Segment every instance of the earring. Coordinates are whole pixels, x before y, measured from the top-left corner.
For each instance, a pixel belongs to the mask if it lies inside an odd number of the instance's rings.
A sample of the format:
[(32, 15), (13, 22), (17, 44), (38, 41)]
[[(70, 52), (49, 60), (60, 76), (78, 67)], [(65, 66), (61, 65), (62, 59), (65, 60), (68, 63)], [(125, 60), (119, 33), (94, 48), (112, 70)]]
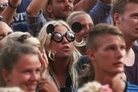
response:
[(48, 57), (52, 60), (54, 61), (55, 59), (55, 52), (53, 52), (49, 51), (48, 53)]
[(82, 47), (86, 45), (86, 42), (82, 36), (82, 41), (81, 42), (77, 42), (75, 39), (75, 46), (80, 47)]

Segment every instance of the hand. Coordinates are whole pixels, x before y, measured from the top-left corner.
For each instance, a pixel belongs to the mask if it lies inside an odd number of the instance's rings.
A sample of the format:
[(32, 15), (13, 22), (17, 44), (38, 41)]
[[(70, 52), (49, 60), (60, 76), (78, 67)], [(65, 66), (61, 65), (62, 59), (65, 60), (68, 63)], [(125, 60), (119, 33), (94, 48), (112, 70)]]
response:
[(38, 86), (39, 92), (59, 92), (56, 85), (55, 84), (53, 80), (45, 78), (43, 78), (39, 81)]
[(42, 49), (42, 52), (39, 52), (39, 57), (41, 64), (41, 75), (44, 79), (45, 78), (46, 70), (47, 72), (48, 63), (48, 59), (46, 54), (44, 49), (43, 51)]

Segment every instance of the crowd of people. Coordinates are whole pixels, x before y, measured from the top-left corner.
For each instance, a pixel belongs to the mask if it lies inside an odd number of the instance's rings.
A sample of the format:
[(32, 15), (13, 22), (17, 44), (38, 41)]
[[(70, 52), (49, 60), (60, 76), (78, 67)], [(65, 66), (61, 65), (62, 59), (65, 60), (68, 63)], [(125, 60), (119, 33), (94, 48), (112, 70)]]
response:
[(5, 92), (138, 92), (138, 47), (135, 43), (138, 38), (138, 0), (0, 0), (0, 91)]

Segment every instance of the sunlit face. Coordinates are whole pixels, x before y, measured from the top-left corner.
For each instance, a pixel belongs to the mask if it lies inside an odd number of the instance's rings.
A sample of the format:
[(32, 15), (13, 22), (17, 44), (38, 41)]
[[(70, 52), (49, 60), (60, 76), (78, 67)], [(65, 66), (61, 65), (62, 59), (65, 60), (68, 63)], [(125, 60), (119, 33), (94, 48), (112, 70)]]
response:
[(125, 48), (125, 43), (123, 39), (118, 36), (106, 34), (102, 34), (104, 35), (100, 35), (97, 39), (96, 37), (97, 41), (96, 39), (97, 45), (97, 50), (92, 50), (92, 54), (90, 55), (89, 53), (90, 59), (94, 62), (92, 63), (96, 66), (96, 70), (97, 69), (105, 74), (114, 75), (115, 75), (122, 72), (123, 70), (124, 72), (124, 57), (126, 53)]
[(126, 8), (125, 6), (125, 11), (123, 15), (119, 15), (119, 20), (117, 21), (116, 22), (118, 28), (122, 31), (124, 35), (127, 40), (131, 40), (132, 42), (136, 40), (137, 38), (138, 40), (138, 2), (137, 4), (135, 3), (127, 3)]
[(73, 10), (73, 6), (74, 8), (73, 3), (74, 0), (52, 0), (52, 5), (51, 6), (52, 12), (51, 12), (53, 16), (57, 19), (65, 19)]
[[(56, 58), (66, 58), (70, 57), (71, 53), (72, 55), (73, 43), (72, 42), (68, 42), (68, 40), (64, 37), (62, 42), (58, 43), (53, 40), (51, 40), (50, 47), (53, 53), (54, 51)], [(60, 26), (56, 26), (54, 30), (54, 32), (59, 32), (63, 35), (68, 31), (69, 31), (65, 26), (61, 25)]]
[(85, 41), (86, 40), (90, 27), (93, 27), (94, 25), (94, 24), (90, 16), (85, 14), (81, 15), (83, 14), (76, 16), (73, 21), (76, 22), (77, 22), (81, 23), (83, 28), (82, 29), (80, 32), (76, 33), (76, 40), (77, 42), (81, 42), (83, 37)]
[(4, 38), (6, 36), (13, 32), (11, 28), (5, 23), (4, 22), (0, 22), (0, 40)]
[(7, 84), (7, 86), (13, 86), (11, 87), (17, 86), (24, 90), (26, 92), (35, 92), (36, 87), (40, 78), (40, 70), (41, 64), (37, 55), (31, 54), (25, 54), (27, 55), (22, 55), (19, 61), (14, 67), (12, 71), (8, 76), (8, 80), (9, 80)]

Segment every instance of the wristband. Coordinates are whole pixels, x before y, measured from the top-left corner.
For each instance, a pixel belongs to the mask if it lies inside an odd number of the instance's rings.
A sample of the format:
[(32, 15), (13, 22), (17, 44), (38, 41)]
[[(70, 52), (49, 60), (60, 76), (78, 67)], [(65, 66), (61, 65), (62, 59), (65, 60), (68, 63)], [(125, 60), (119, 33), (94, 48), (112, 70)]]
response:
[(8, 0), (8, 4), (11, 8), (15, 9), (18, 8), (19, 4), (18, 6), (13, 6), (10, 4), (10, 0)]

